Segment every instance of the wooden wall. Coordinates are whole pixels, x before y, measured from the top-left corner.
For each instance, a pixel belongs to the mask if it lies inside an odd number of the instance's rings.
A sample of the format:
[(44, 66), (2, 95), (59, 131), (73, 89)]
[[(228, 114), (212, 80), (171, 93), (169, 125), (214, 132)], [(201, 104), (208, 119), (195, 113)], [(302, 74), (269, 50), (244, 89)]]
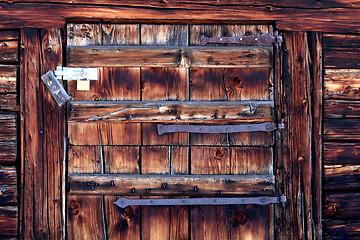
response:
[(324, 34), (323, 42), (324, 46), (324, 62), (325, 72), (324, 87), (324, 109), (325, 113), (324, 128), (324, 202), (323, 206), (324, 230), (325, 239), (358, 239), (360, 235), (360, 210), (359, 206), (360, 200), (360, 161), (359, 157), (360, 151), (360, 71), (360, 45), (359, 36), (355, 35)]
[(18, 72), (19, 63), (18, 54), (19, 48), (18, 50), (19, 32), (17, 31), (0, 31), (0, 238), (5, 237), (15, 237), (18, 233), (18, 213), (17, 180), (18, 161), (17, 160), (17, 145), (18, 109), (19, 109), (17, 92)]

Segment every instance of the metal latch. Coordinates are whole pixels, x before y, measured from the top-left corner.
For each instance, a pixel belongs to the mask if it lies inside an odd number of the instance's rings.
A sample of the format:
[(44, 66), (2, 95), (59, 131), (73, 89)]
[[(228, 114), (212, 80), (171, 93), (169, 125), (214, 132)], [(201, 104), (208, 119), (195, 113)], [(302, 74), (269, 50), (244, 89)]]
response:
[(47, 73), (41, 76), (42, 79), (45, 84), (54, 98), (57, 103), (60, 107), (64, 105), (70, 98), (70, 97), (66, 92), (65, 90), (52, 71), (48, 71)]
[(255, 45), (270, 46), (274, 43), (280, 43), (283, 41), (281, 36), (275, 36), (269, 33), (262, 33), (264, 34), (256, 35), (237, 36), (227, 37), (207, 37), (204, 35), (201, 36), (201, 44), (204, 46), (209, 43), (226, 44), (236, 44), (251, 45)]
[(253, 124), (231, 125), (169, 125), (157, 124), (158, 135), (161, 135), (165, 133), (185, 132), (194, 133), (228, 133), (251, 132), (255, 132), (259, 131), (264, 132), (268, 132), (273, 131), (277, 129), (284, 129), (284, 125), (283, 120), (281, 123), (277, 124), (273, 122), (268, 122), (257, 124)]
[(231, 198), (187, 198), (165, 199), (130, 199), (123, 197), (116, 200), (116, 201), (112, 203), (123, 209), (128, 206), (163, 206), (186, 205), (246, 205), (250, 204), (259, 205), (265, 205), (272, 204), (281, 203), (284, 208), (287, 199), (285, 195), (282, 195), (277, 197), (253, 197)]
[(84, 68), (68, 67), (64, 67), (58, 66), (55, 71), (55, 75), (56, 75), (58, 79), (63, 78), (63, 80), (77, 80), (77, 90), (81, 90), (88, 91), (90, 88), (90, 80), (98, 80), (98, 72), (97, 68)]

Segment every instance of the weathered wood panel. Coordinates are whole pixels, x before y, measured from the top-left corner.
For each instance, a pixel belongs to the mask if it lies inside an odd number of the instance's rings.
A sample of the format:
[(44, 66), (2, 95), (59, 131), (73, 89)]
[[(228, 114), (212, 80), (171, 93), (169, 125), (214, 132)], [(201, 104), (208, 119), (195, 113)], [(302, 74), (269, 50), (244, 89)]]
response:
[(17, 204), (17, 182), (14, 182), (12, 186), (8, 186), (0, 185), (0, 204), (3, 205), (13, 205)]
[(0, 142), (16, 141), (17, 140), (16, 127), (16, 115), (14, 114), (0, 114)]
[(348, 219), (357, 219), (360, 213), (359, 205), (360, 203), (360, 193), (331, 193), (327, 192), (326, 194), (325, 192), (324, 211), (324, 216), (325, 218)]
[(181, 67), (185, 66), (198, 67), (260, 67), (264, 68), (271, 67), (272, 60), (270, 48), (238, 47), (220, 47), (216, 48), (206, 47), (142, 47), (135, 47), (95, 46), (91, 47), (70, 46), (66, 48), (68, 53), (67, 60), (68, 66), (77, 67), (81, 67), (85, 66), (92, 67), (110, 66), (117, 67), (123, 66), (126, 67)]
[(359, 101), (339, 100), (326, 100), (324, 104), (325, 108), (325, 118), (359, 118), (360, 116), (360, 103)]
[(244, 174), (248, 175), (259, 174), (268, 175), (266, 174), (273, 175), (273, 152), (271, 147), (266, 148), (258, 147), (232, 147), (230, 150), (231, 174)]
[(74, 24), (70, 23), (66, 25), (67, 29), (67, 46), (90, 46), (101, 45), (101, 36), (102, 36), (100, 32), (101, 31), (100, 24)]
[(336, 239), (349, 240), (353, 240), (358, 239), (360, 232), (360, 220), (327, 220), (325, 221), (324, 222), (324, 239)]
[(324, 48), (324, 68), (360, 68), (360, 43), (357, 35), (350, 35), (328, 34), (324, 34), (323, 40)]
[(359, 180), (360, 174), (360, 165), (325, 165), (324, 168), (324, 175), (325, 173), (324, 182), (325, 190), (341, 190), (360, 189), (360, 184)]
[(17, 79), (18, 67), (16, 66), (0, 65), (0, 93), (16, 93), (17, 87)]
[(168, 2), (164, 4), (149, 2), (144, 3), (143, 1), (135, 3), (113, 1), (114, 4), (122, 6), (109, 6), (103, 5), (99, 6), (82, 4), (76, 5), (68, 2), (59, 4), (49, 3), (24, 3), (8, 4), (8, 2), (0, 4), (0, 13), (2, 20), (0, 27), (4, 28), (31, 27), (63, 27), (66, 19), (75, 19), (80, 22), (86, 19), (99, 19), (138, 22), (142, 23), (155, 22), (164, 22), (172, 23), (182, 21), (184, 23), (214, 23), (220, 24), (217, 21), (231, 20), (230, 24), (253, 21), (276, 22), (277, 28), (285, 30), (305, 30), (329, 32), (342, 32), (346, 33), (351, 32), (358, 33), (360, 24), (355, 20), (360, 12), (354, 3), (333, 1), (329, 2), (329, 6), (337, 5), (348, 6), (348, 7), (323, 7), (322, 3), (314, 2), (307, 4), (307, 7), (301, 8), (295, 7), (302, 2), (287, 2), (283, 3), (286, 7), (281, 6), (276, 3), (272, 4), (273, 0), (268, 6), (268, 1), (253, 3), (249, 4), (245, 2), (234, 3), (205, 1), (206, 4), (200, 2), (196, 4), (192, 1), (187, 3), (183, 2), (177, 3)]
[(140, 28), (139, 24), (101, 24), (102, 34), (102, 45), (135, 45), (135, 46), (140, 44)]
[(16, 207), (6, 207), (0, 206), (0, 226), (1, 224), (0, 231), (0, 235), (3, 235), (14, 236), (18, 234), (18, 208)]
[(336, 164), (340, 165), (341, 164), (354, 164), (352, 165), (360, 164), (359, 160), (360, 150), (360, 144), (358, 143), (352, 143), (330, 142), (325, 142), (324, 145), (324, 164), (336, 165)]
[(19, 109), (17, 102), (17, 95), (15, 94), (0, 94), (0, 110), (7, 111), (18, 111)]
[(360, 100), (360, 70), (356, 69), (326, 69), (325, 71), (324, 94), (325, 99), (353, 99)]
[(0, 31), (0, 40), (3, 41), (15, 40), (19, 40), (19, 31), (13, 30), (7, 30), (3, 31)]
[[(216, 175), (212, 176), (200, 175), (183, 175), (135, 174), (104, 174), (100, 175), (88, 174), (69, 174), (70, 194), (88, 194), (105, 195), (103, 194), (115, 195), (179, 195), (180, 191), (182, 195), (192, 195), (196, 196), (209, 195), (218, 195), (219, 191), (225, 195), (240, 195), (256, 193), (261, 195), (265, 194), (270, 196), (273, 192), (274, 177), (271, 175)], [(260, 169), (259, 171), (254, 171), (261, 173), (270, 171), (268, 169), (265, 171)], [(159, 152), (159, 147), (151, 147)], [(198, 168), (193, 167), (193, 171), (197, 171)], [(158, 169), (165, 171), (162, 167)], [(245, 171), (250, 173), (250, 170)], [(163, 186), (165, 182), (166, 187)]]
[(19, 48), (18, 47), (18, 42), (17, 40), (13, 40), (5, 41), (0, 39), (0, 62), (18, 62), (19, 58), (18, 57)]
[(17, 179), (16, 170), (14, 166), (0, 166), (0, 185), (3, 186), (9, 186), (16, 185), (17, 183)]
[(144, 46), (188, 46), (188, 25), (178, 25), (156, 24), (141, 24), (141, 45)]
[(325, 119), (324, 122), (324, 136), (325, 140), (360, 140), (360, 122), (356, 119)]
[(158, 122), (169, 121), (189, 123), (190, 122), (241, 122), (264, 122), (273, 120), (272, 111), (272, 102), (204, 102), (180, 101), (182, 102), (170, 101), (161, 102), (159, 101), (142, 101), (136, 102), (132, 101), (112, 102), (102, 102), (72, 102), (70, 106), (69, 122), (89, 122), (98, 121), (105, 122), (109, 121), (134, 122)]
[(13, 142), (0, 142), (0, 163), (15, 163), (17, 154), (17, 142), (15, 141), (11, 141)]

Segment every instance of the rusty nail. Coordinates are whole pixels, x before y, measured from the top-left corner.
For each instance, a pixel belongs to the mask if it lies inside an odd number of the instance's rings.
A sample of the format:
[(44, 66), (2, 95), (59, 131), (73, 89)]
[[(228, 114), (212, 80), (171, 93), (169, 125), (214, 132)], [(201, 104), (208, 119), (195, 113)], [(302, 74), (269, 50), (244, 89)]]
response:
[(134, 186), (131, 190), (131, 193), (135, 193), (135, 188)]
[(146, 189), (146, 194), (149, 194), (150, 190), (148, 189)]
[(91, 190), (94, 190), (94, 187), (92, 185)]
[(225, 183), (226, 181), (227, 183), (231, 181), (229, 179), (225, 179)]
[(165, 182), (166, 183), (162, 183), (162, 188), (165, 189), (167, 188), (167, 183)]
[(184, 192), (185, 191), (180, 191), (179, 193), (181, 196)]
[(194, 186), (194, 192), (198, 192), (198, 187), (196, 186)]
[(217, 195), (220, 195), (221, 193), (221, 191), (219, 189), (217, 192)]
[(95, 185), (96, 187), (100, 185), (96, 182)]
[(181, 183), (177, 183), (177, 186), (181, 186)]
[(110, 183), (111, 187), (112, 186), (116, 185), (114, 184), (114, 180), (111, 180)]

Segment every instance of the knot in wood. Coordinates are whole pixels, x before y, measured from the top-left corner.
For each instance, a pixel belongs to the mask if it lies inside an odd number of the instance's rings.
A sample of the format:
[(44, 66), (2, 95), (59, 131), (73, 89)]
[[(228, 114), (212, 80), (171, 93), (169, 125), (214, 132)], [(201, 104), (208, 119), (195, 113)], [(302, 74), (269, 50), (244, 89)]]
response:
[(239, 223), (244, 223), (244, 222), (246, 219), (246, 217), (244, 213), (243, 212), (239, 212), (241, 213), (237, 213), (234, 217), (234, 220)]
[(303, 161), (304, 163), (305, 159), (303, 156), (299, 156), (301, 157), (298, 157), (298, 162), (302, 163)]

